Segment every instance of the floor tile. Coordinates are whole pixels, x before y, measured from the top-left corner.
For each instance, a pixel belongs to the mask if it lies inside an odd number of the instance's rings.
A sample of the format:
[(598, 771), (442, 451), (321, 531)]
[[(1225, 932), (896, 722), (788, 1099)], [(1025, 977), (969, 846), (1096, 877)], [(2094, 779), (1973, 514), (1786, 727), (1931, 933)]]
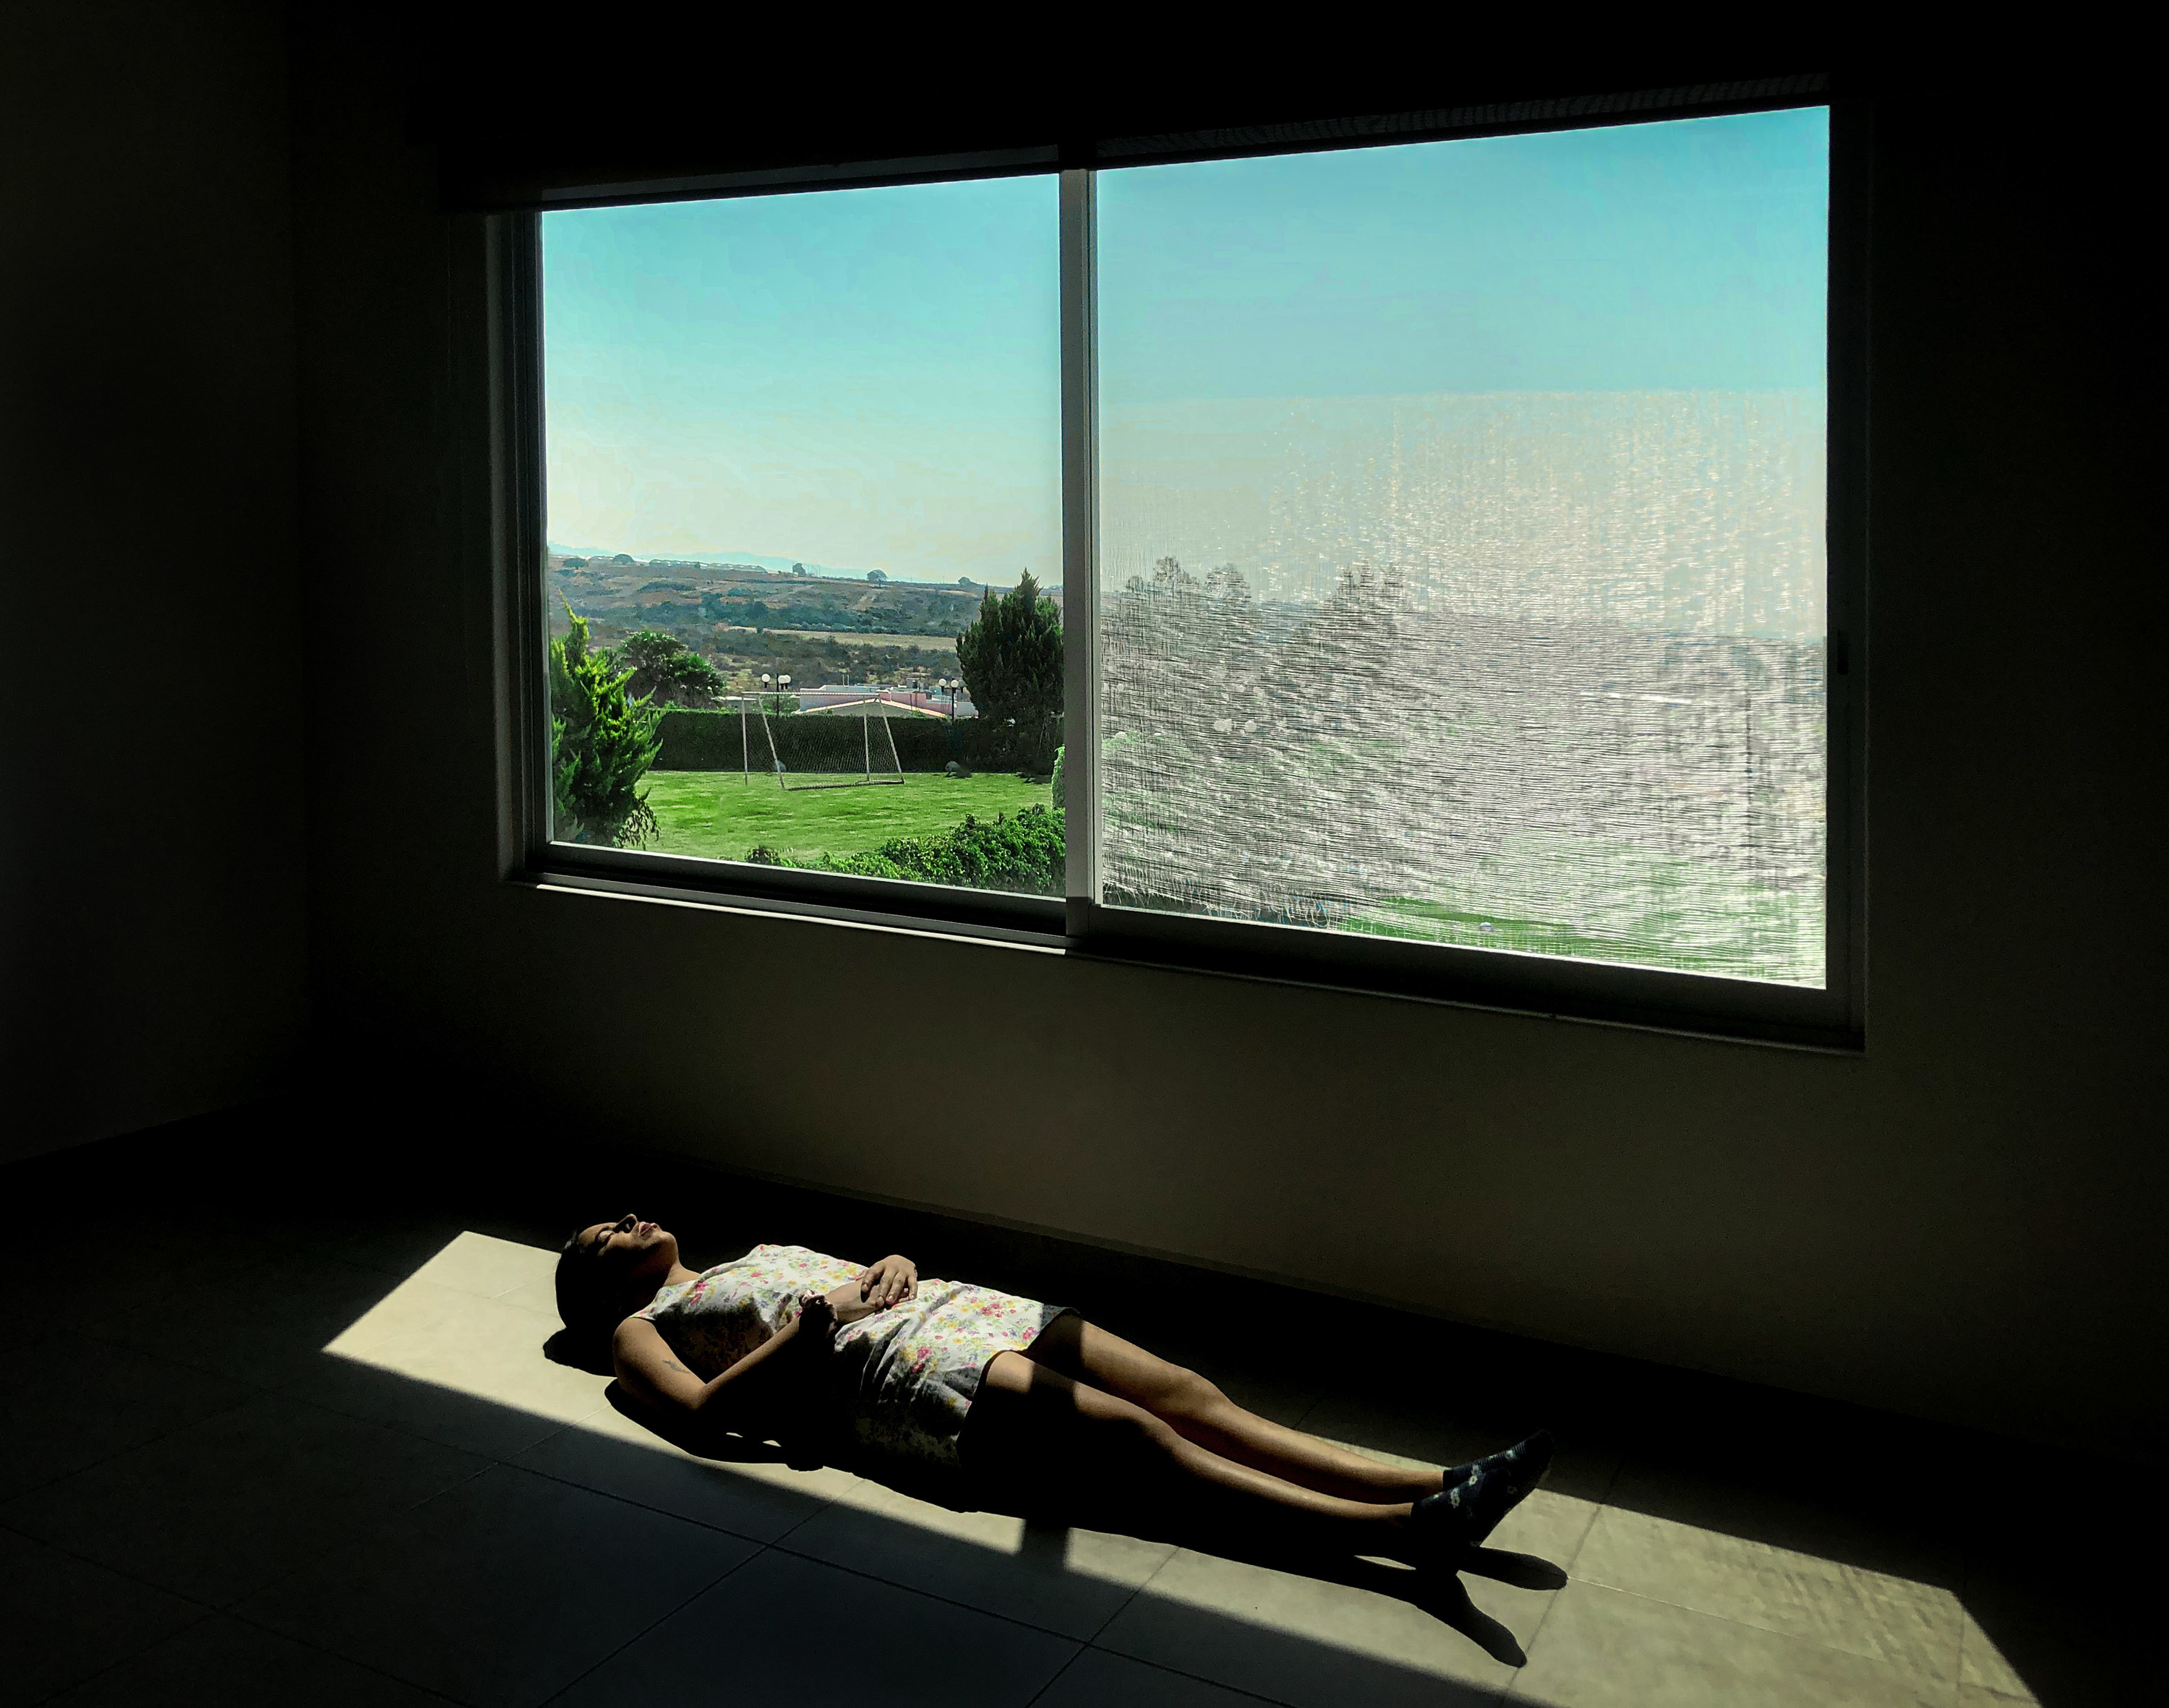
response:
[(539, 1285), (546, 1290), (547, 1307), (554, 1311), (554, 1278), (558, 1253), (555, 1249), (546, 1250), (463, 1229), (409, 1274), (408, 1280), (493, 1297)]
[(35, 1703), (83, 1679), (93, 1676), (206, 1616), (204, 1606), (134, 1581), (6, 1530), (0, 1530), (0, 1708)]
[(445, 1699), (332, 1655), (221, 1615), (215, 1615), (56, 1699), (53, 1708), (136, 1708), (150, 1703), (163, 1708), (440, 1708)]
[(200, 1602), (225, 1606), (305, 1561), (354, 1540), (379, 1519), (418, 1503), (480, 1472), (488, 1462), (456, 1450), (274, 1395), (264, 1396), (0, 1506), (0, 1523)]
[[(841, 1466), (793, 1464), (775, 1444), (747, 1440), (735, 1448), (733, 1456), (714, 1462), (727, 1464), (733, 1475), (822, 1505), (836, 1499), (872, 1501), (876, 1497), (876, 1487)], [(647, 1426), (621, 1394), (578, 1421), (578, 1429), (653, 1451), (674, 1454), (677, 1450)]]
[[(1572, 1563), (1599, 1508), (1595, 1502), (1556, 1493), (1547, 1486), (1532, 1492), (1501, 1521), (1486, 1541), (1489, 1550), (1527, 1554), (1565, 1570)], [(1362, 1443), (1325, 1436), (1319, 1438), (1388, 1464), (1434, 1469), (1437, 1462), (1402, 1455)]]
[(542, 1415), (427, 1381), (338, 1356), (327, 1355), (312, 1372), (280, 1391), (288, 1396), (354, 1418), (389, 1426), (499, 1461), (509, 1462), (568, 1426), (562, 1418)]
[[(827, 1506), (835, 1490), (816, 1473), (798, 1473), (765, 1456), (749, 1465), (693, 1456), (608, 1409), (589, 1420), (557, 1431), (513, 1461), (524, 1468), (764, 1543), (793, 1531)], [(773, 1452), (760, 1444), (749, 1444), (749, 1453)]]
[[(1077, 1645), (1054, 1636), (795, 1556), (771, 1550), (728, 1577), (608, 1662), (609, 1689), (618, 1701), (726, 1700), (745, 1704), (880, 1705), (880, 1708), (1024, 1708), (1077, 1651)], [(566, 1692), (566, 1703), (593, 1699), (590, 1681)]]
[(344, 1261), (408, 1279), (467, 1230), (464, 1219), (448, 1213), (424, 1215), (381, 1215), (359, 1217), (327, 1241), (325, 1249)]
[[(509, 1205), (495, 1183), (487, 1194), (488, 1205), (470, 1204), (456, 1219), (461, 1229), (552, 1254), (553, 1260), (575, 1226), (585, 1226), (577, 1219), (569, 1225), (556, 1209), (545, 1215)], [(554, 1189), (546, 1195), (554, 1204), (560, 1196)], [(586, 1218), (587, 1222), (603, 1218), (600, 1213)], [(585, 1202), (578, 1208), (584, 1215)]]
[(380, 1272), (325, 1258), (285, 1264), (268, 1264), (215, 1277), (173, 1295), (157, 1295), (154, 1306), (100, 1323), (99, 1336), (180, 1364), (268, 1388), (281, 1387), (307, 1374), (320, 1360), (324, 1345), (376, 1306), (394, 1285)]
[(2012, 1700), (2033, 1700), (2033, 1690), (1969, 1611), (1964, 1615), (1960, 1651), (1960, 1684)]
[(287, 1253), (297, 1248), (283, 1238), (268, 1246), (262, 1237), (237, 1237), (183, 1205), (129, 1213), (101, 1209), (97, 1218), (99, 1248), (108, 1260), (88, 1274), (56, 1270), (13, 1274), (0, 1287), (0, 1299), (40, 1301), (45, 1311), (62, 1310), (79, 1322), (143, 1295), (146, 1278), (154, 1276), (163, 1291), (178, 1292), (217, 1276), (259, 1264), (271, 1249)]
[(1957, 1691), (1954, 1679), (1936, 1688), (1897, 1668), (1841, 1650), (1593, 1584), (1575, 1582), (1558, 1594), (1511, 1695), (1565, 1708), (1647, 1708), (1659, 1703), (1685, 1708), (1952, 1708)]
[(499, 1466), (381, 1526), (365, 1541), (322, 1558), (240, 1604), (237, 1615), (481, 1708), (509, 1708), (541, 1702), (755, 1553), (757, 1544), (539, 1476)]
[[(1497, 1658), (1441, 1615), (1462, 1592), (1449, 1578), (1442, 1594), (1408, 1572), (1383, 1581), (1407, 1582), (1411, 1594), (1427, 1592), (1428, 1605), (1373, 1589), (1182, 1549), (1095, 1639), (1097, 1647), (1304, 1708), (1339, 1708), (1344, 1704), (1451, 1703), (1490, 1700), (1512, 1676), (1512, 1660)], [(1466, 1592), (1478, 1610), (1524, 1644), (1541, 1623), (1547, 1594), (1472, 1581)]]
[(1964, 1586), (1967, 1622), (1959, 1677), (1968, 1685), (2017, 1700), (2033, 1700), (2054, 1708), (2065, 1704), (2147, 1700), (2162, 1694), (2157, 1578), (2125, 1563), (2125, 1552), (2099, 1553), (2091, 1549), (1977, 1570)]
[(1106, 1708), (1119, 1703), (1124, 1708), (1256, 1708), (1265, 1699), (1095, 1648), (1086, 1648), (1034, 1703), (1032, 1708)]
[(552, 1273), (544, 1277), (530, 1279), (497, 1296), (503, 1302), (550, 1317), (554, 1325), (561, 1320), (557, 1316), (554, 1268)]
[(837, 1501), (789, 1535), (786, 1549), (1071, 1637), (1089, 1640), (1174, 1553), (1172, 1546), (1118, 1535), (1035, 1524), (1001, 1514), (956, 1511), (870, 1483), (856, 1499)]
[(1697, 1528), (1612, 1506), (1598, 1514), (1573, 1568), (1576, 1578), (1841, 1649), (1900, 1668), (1928, 1687), (1948, 1687), (1957, 1681), (1964, 1610), (1952, 1591), (1751, 1540)]
[(58, 1342), (45, 1341), (19, 1359), (0, 1397), (0, 1499), (51, 1482), (206, 1417), (244, 1403), (256, 1392), (248, 1386), (124, 1348), (76, 1337)]
[(1649, 1515), (1714, 1535), (1732, 1535), (1895, 1578), (1953, 1588), (1964, 1580), (1965, 1546), (1940, 1512), (1927, 1505), (1910, 1506), (1903, 1497), (1879, 1501), (1862, 1486), (1823, 1478), (1815, 1467), (1786, 1461), (1708, 1466), (1658, 1463), (1632, 1455), (1623, 1463), (1606, 1500), (1608, 1507)]
[[(1348, 1391), (1330, 1391), (1314, 1407), (1302, 1425), (1308, 1432), (1354, 1445), (1360, 1450), (1400, 1456), (1441, 1468), (1501, 1450), (1537, 1428), (1550, 1426), (1538, 1406), (1517, 1407), (1512, 1396), (1486, 1397), (1478, 1402), (1411, 1387), (1398, 1394)], [(1551, 1493), (1592, 1506), (1606, 1498), (1620, 1462), (1617, 1450), (1606, 1439), (1583, 1437), (1564, 1423), (1553, 1429), (1559, 1443), (1543, 1487)]]
[[(542, 1347), (559, 1328), (556, 1318), (424, 1280), (402, 1282), (328, 1342), (326, 1354), (414, 1379), (539, 1418), (569, 1423), (601, 1407), (610, 1377), (551, 1362)], [(323, 1379), (317, 1386), (304, 1381), (299, 1391), (315, 1396), (339, 1386)]]

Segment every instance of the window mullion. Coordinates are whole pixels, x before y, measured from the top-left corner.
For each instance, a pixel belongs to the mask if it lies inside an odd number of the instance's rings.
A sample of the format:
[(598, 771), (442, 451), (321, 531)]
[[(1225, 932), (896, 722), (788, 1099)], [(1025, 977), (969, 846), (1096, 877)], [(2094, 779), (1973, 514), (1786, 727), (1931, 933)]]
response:
[(1097, 647), (1099, 502), (1096, 331), (1096, 174), (1090, 170), (1066, 170), (1060, 174), (1060, 253), (1065, 710), (1064, 801), (1066, 827), (1066, 886), (1071, 934), (1081, 934), (1085, 913), (1100, 897), (1099, 705)]

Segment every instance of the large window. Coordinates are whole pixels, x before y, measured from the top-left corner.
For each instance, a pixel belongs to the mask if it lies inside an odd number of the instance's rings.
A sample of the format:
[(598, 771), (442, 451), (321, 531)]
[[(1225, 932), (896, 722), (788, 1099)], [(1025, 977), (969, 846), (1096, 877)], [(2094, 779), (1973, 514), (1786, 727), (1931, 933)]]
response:
[(1831, 112), (1797, 107), (1526, 134), (556, 212), (539, 222), (541, 514), (551, 800), (532, 838), (539, 862), (885, 912), (1003, 918), (1088, 948), (1395, 989), (1831, 1037), (1858, 1030), (1846, 646), (1832, 628), (1859, 567), (1841, 538), (1845, 387), (1833, 385)]

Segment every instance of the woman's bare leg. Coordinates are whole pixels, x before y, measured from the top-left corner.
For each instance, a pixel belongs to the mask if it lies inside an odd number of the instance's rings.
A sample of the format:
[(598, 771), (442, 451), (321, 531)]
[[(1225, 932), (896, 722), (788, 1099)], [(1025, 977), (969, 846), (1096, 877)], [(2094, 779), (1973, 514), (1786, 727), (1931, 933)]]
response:
[(1031, 1360), (1130, 1402), (1165, 1421), (1186, 1439), (1222, 1457), (1320, 1493), (1366, 1503), (1413, 1502), (1442, 1487), (1442, 1473), (1387, 1465), (1255, 1415), (1234, 1403), (1212, 1383), (1071, 1313), (1052, 1323), (1027, 1351)]
[(1309, 1488), (1224, 1457), (1183, 1436), (1167, 1421), (1131, 1402), (1013, 1352), (1000, 1354), (988, 1365), (967, 1424), (964, 1449), (967, 1464), (1010, 1481), (1027, 1498), (1042, 1493), (1072, 1501), (1081, 1493), (1093, 1506), (1183, 1526), (1202, 1524), (1243, 1540), (1276, 1547), (1399, 1558), (1407, 1556), (1409, 1503), (1362, 1503)]

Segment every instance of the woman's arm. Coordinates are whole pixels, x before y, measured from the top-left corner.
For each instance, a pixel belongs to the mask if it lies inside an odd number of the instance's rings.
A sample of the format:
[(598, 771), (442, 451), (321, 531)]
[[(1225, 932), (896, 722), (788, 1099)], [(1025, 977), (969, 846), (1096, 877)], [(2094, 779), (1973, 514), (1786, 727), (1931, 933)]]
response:
[(827, 1344), (833, 1335), (835, 1317), (824, 1297), (807, 1301), (797, 1318), (711, 1381), (705, 1381), (682, 1365), (653, 1322), (634, 1317), (621, 1323), (613, 1338), (614, 1364), (621, 1382), (642, 1400), (700, 1428), (759, 1433), (800, 1421), (813, 1395), (804, 1354)]

